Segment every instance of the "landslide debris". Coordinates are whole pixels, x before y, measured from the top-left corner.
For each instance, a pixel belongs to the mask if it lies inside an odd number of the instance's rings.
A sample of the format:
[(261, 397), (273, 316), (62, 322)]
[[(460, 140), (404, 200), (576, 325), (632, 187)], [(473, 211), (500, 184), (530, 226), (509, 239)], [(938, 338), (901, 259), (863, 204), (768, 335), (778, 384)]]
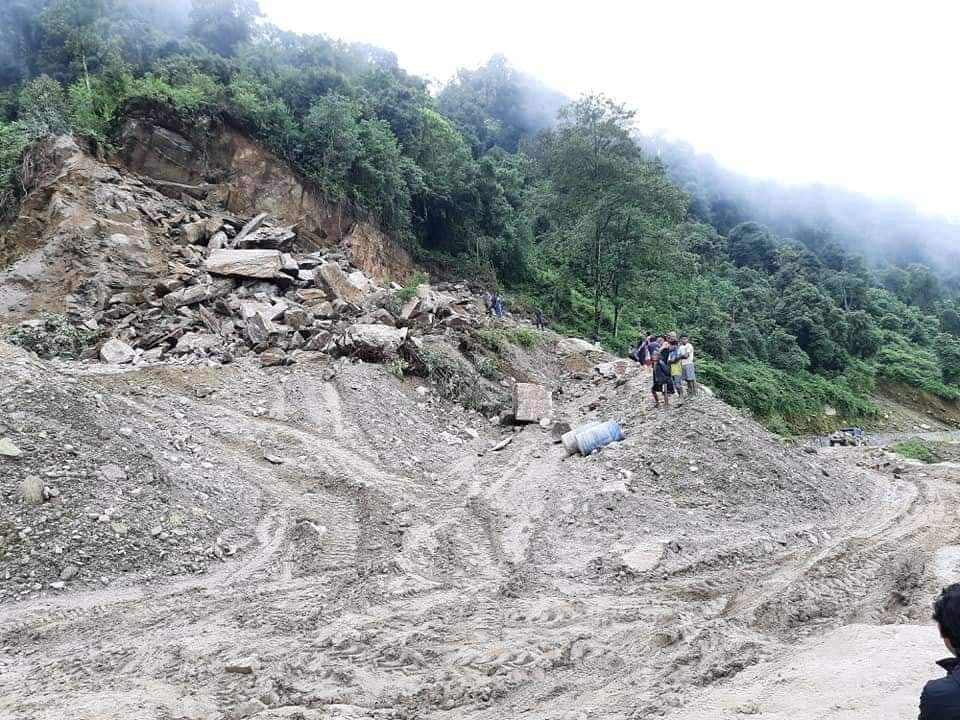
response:
[(237, 544), (247, 538), (256, 513), (256, 491), (242, 481), (225, 482), (224, 469), (211, 462), (189, 431), (160, 428), (131, 410), (123, 401), (82, 377), (63, 374), (33, 359), (20, 349), (0, 342), (0, 436), (20, 451), (0, 458), (0, 602), (65, 588), (98, 586), (164, 576), (204, 573), (209, 565), (236, 551)]
[[(468, 283), (402, 286), (359, 270), (343, 247), (320, 248), (297, 227), (255, 207), (244, 211), (149, 182), (85, 156), (68, 138), (41, 145), (42, 168), (25, 202), (30, 211), (7, 230), (2, 245), (15, 261), (0, 274), (0, 316), (20, 346), (0, 344), (0, 714), (35, 718), (429, 717), (654, 718), (696, 702), (698, 693), (770, 658), (788, 656), (797, 637), (851, 622), (901, 622), (921, 617), (925, 594), (938, 581), (917, 558), (959, 539), (952, 511), (960, 495), (955, 483), (893, 466), (861, 449), (853, 456), (791, 448), (707, 392), (662, 410), (651, 408), (648, 371), (577, 339), (536, 332), (518, 318), (490, 319)], [(561, 430), (605, 419), (619, 421), (626, 438), (585, 457), (568, 455), (558, 440)], [(84, 346), (76, 362), (74, 332)]]
[[(40, 225), (25, 213), (4, 233), (2, 244), (14, 262), (0, 273), (0, 319), (8, 323), (26, 317), (7, 339), (44, 356), (96, 358), (111, 364), (142, 364), (173, 358), (181, 362), (227, 363), (249, 354), (259, 355), (263, 365), (290, 364), (305, 352), (347, 355), (373, 360), (394, 359), (413, 337), (410, 332), (439, 332), (449, 328), (462, 330), (478, 326), (475, 300), (465, 285), (433, 288), (424, 284), (405, 302), (396, 283), (379, 284), (350, 264), (344, 249), (302, 251), (295, 226), (278, 226), (265, 211), (249, 218), (236, 216), (217, 205), (186, 196), (174, 201), (133, 176), (93, 160), (70, 138), (62, 137), (43, 142), (33, 150), (39, 170), (23, 205), (48, 219)], [(59, 313), (66, 320), (34, 317), (41, 308)], [(96, 347), (80, 348), (97, 340)]]

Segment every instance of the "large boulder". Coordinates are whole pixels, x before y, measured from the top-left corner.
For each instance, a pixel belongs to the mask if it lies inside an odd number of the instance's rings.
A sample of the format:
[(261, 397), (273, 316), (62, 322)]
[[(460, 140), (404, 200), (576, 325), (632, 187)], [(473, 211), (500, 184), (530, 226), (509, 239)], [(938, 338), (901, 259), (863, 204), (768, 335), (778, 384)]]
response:
[(215, 349), (220, 346), (221, 340), (219, 336), (211, 333), (207, 333), (187, 332), (178, 341), (172, 352), (175, 354), (187, 354), (195, 351), (199, 351), (203, 352)]
[(267, 217), (267, 213), (259, 213), (243, 226), (234, 239), (234, 243), (241, 243), (246, 236), (258, 229)]
[(372, 290), (372, 285), (369, 279), (364, 274), (362, 271), (357, 270), (350, 273), (347, 277), (349, 282), (361, 291), (368, 292)]
[(254, 345), (260, 345), (267, 342), (270, 335), (276, 331), (275, 327), (271, 321), (263, 311), (257, 311), (244, 318), (245, 330), (248, 339)]
[(296, 236), (292, 229), (283, 227), (260, 227), (235, 241), (236, 246), (242, 248), (267, 248), (280, 250), (286, 248), (292, 243)]
[(286, 364), (290, 361), (287, 355), (282, 349), (276, 348), (268, 348), (260, 354), (259, 358), (260, 360), (261, 366), (266, 367), (277, 366)]
[(455, 329), (464, 329), (478, 326), (478, 321), (471, 316), (460, 310), (455, 310), (443, 320), (444, 326)]
[(271, 319), (273, 304), (266, 302), (246, 301), (240, 303), (240, 316), (245, 321), (257, 313), (262, 313), (268, 320)]
[(132, 362), (135, 356), (135, 352), (129, 345), (118, 339), (110, 339), (100, 348), (100, 357), (103, 362), (113, 364), (126, 364)]
[(404, 320), (409, 320), (422, 314), (422, 310), (423, 300), (416, 295), (405, 302), (401, 310), (400, 317)]
[(317, 351), (328, 352), (334, 347), (333, 338), (330, 332), (325, 330), (318, 330), (312, 335), (303, 347), (303, 350), (310, 351)]
[(218, 232), (223, 222), (221, 218), (212, 218), (185, 224), (181, 226), (179, 240), (182, 245), (201, 245), (206, 244), (211, 237)]
[(164, 306), (171, 310), (181, 307), (219, 298), (229, 294), (234, 288), (234, 281), (230, 279), (220, 279), (209, 284), (195, 285), (187, 287), (171, 292), (163, 297), (162, 302)]
[(334, 297), (349, 303), (360, 304), (366, 293), (354, 285), (338, 264), (329, 262), (322, 265), (318, 271), (318, 282)]
[(557, 352), (562, 355), (578, 354), (582, 354), (594, 352), (601, 352), (595, 345), (585, 340), (578, 338), (566, 338), (561, 340), (557, 344)]
[(193, 286), (181, 288), (164, 295), (162, 302), (167, 308), (171, 310), (205, 301), (208, 297), (208, 293), (206, 287), (202, 285), (195, 285)]
[(617, 379), (623, 377), (629, 373), (631, 369), (632, 361), (621, 358), (619, 358), (612, 361), (600, 363), (594, 366), (594, 372), (607, 379)]
[(544, 419), (552, 418), (553, 413), (552, 394), (549, 388), (535, 383), (516, 383), (513, 392), (514, 415), (517, 422), (539, 422)]
[(404, 320), (411, 320), (421, 316), (437, 314), (449, 308), (455, 298), (435, 290), (428, 284), (422, 284), (417, 286), (414, 296), (407, 301), (402, 308), (400, 317)]
[(207, 271), (213, 274), (231, 276), (267, 279), (273, 278), (280, 273), (282, 266), (280, 252), (272, 249), (258, 250), (233, 250), (222, 249), (214, 250), (206, 260), (204, 266)]
[(337, 343), (342, 354), (348, 354), (368, 361), (377, 362), (388, 356), (395, 354), (407, 340), (408, 332), (406, 328), (399, 329), (380, 324), (356, 324), (347, 329)]
[(286, 310), (284, 316), (284, 323), (296, 331), (311, 327), (313, 323), (313, 315), (305, 309), (293, 307)]

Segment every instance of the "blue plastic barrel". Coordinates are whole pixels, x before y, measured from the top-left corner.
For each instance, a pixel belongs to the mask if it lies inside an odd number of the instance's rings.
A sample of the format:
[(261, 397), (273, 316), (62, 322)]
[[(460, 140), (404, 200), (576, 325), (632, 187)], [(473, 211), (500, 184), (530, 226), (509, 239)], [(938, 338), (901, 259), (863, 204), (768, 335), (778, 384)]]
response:
[(579, 434), (589, 429), (599, 426), (600, 422), (593, 421), (585, 424), (573, 429), (562, 435), (561, 441), (568, 456), (580, 451), (576, 438)]
[(621, 441), (625, 438), (618, 422), (614, 421), (608, 421), (587, 429), (576, 436), (576, 440), (579, 451), (582, 455), (587, 456), (595, 450), (612, 442)]

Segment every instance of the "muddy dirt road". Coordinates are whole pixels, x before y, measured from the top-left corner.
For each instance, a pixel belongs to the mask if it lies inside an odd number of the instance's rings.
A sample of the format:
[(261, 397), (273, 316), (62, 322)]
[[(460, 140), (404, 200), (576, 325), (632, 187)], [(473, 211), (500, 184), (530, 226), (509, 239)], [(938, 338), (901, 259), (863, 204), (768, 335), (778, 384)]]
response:
[[(161, 465), (171, 486), (196, 497), (203, 480), (203, 511), (215, 518), (227, 553), (197, 573), (145, 574), (160, 560), (144, 551), (130, 571), (58, 591), (46, 589), (0, 602), (0, 718), (474, 718), (678, 718), (850, 718), (870, 715), (906, 719), (937, 651), (926, 623), (931, 596), (956, 565), (941, 549), (958, 543), (960, 488), (947, 470), (912, 468), (900, 478), (859, 466), (869, 449), (844, 449), (812, 455), (786, 448), (721, 403), (705, 397), (656, 413), (645, 405), (646, 379), (638, 373), (614, 394), (612, 383), (590, 380), (566, 386), (558, 410), (560, 417), (620, 417), (629, 439), (589, 458), (568, 458), (539, 426), (505, 430), (393, 377), (380, 366), (320, 363), (287, 369), (170, 367), (111, 373), (65, 364), (57, 371), (102, 398), (110, 410), (89, 422), (130, 428), (126, 442)], [(903, 672), (832, 704), (828, 679), (847, 677), (866, 655), (899, 657)], [(500, 452), (489, 448), (508, 435), (514, 440)], [(12, 549), (5, 562), (21, 562)]]

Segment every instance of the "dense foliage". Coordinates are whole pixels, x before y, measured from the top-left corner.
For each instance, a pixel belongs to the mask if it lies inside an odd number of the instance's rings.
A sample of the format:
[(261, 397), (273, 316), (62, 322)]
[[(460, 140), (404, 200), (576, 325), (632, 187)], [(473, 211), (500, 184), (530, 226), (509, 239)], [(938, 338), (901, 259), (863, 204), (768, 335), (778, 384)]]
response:
[[(852, 249), (864, 249), (875, 226), (830, 220), (812, 201), (790, 205), (733, 178), (682, 146), (635, 137), (630, 110), (600, 95), (569, 102), (496, 57), (479, 69), (462, 71), (434, 97), (423, 80), (402, 71), (391, 53), (373, 47), (284, 32), (262, 21), (255, 0), (0, 0), (5, 22), (0, 28), (0, 212), (12, 208), (20, 190), (16, 170), (24, 149), (35, 137), (71, 130), (108, 149), (131, 98), (152, 98), (168, 105), (186, 119), (229, 114), (310, 179), (329, 199), (368, 214), (410, 247), (432, 271), (475, 278), (504, 287), (515, 312), (541, 307), (555, 328), (593, 336), (622, 351), (641, 331), (683, 330), (695, 338), (702, 374), (727, 400), (756, 413), (782, 432), (828, 425), (823, 406), (833, 406), (842, 421), (873, 414), (870, 397), (878, 380), (905, 383), (950, 400), (960, 396), (960, 314), (952, 281), (922, 263), (921, 251), (893, 252), (894, 236), (882, 235), (888, 266), (871, 266)], [(863, 217), (870, 207), (852, 202)]]

